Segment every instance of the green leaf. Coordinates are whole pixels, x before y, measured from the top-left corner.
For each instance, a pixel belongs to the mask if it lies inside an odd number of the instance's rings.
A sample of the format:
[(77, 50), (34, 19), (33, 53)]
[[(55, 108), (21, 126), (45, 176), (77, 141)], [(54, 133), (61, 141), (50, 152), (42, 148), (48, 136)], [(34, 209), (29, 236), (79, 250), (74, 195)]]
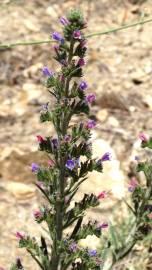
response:
[(109, 224), (110, 239), (112, 246), (112, 247), (114, 251), (118, 250), (118, 236), (114, 226), (111, 224), (111, 221)]
[(143, 171), (144, 172), (145, 171), (146, 163), (142, 162), (138, 163), (138, 164), (136, 169), (138, 173), (139, 172)]
[(151, 138), (147, 141), (142, 141), (141, 146), (142, 148), (146, 148), (146, 147), (150, 149), (152, 149), (152, 137), (149, 137)]
[(52, 113), (48, 111), (44, 112), (42, 112), (40, 116), (40, 121), (43, 122), (52, 121)]
[(87, 195), (89, 194), (84, 194), (84, 195), (83, 199), (79, 202), (75, 202), (75, 206), (71, 209), (67, 211), (65, 217), (65, 221), (64, 228), (67, 228), (69, 226), (76, 220), (83, 215), (85, 210), (89, 208), (98, 206), (99, 205), (99, 201), (97, 197), (93, 194)]
[(52, 76), (48, 78), (46, 82), (46, 87), (49, 88), (55, 86), (56, 82), (56, 79)]

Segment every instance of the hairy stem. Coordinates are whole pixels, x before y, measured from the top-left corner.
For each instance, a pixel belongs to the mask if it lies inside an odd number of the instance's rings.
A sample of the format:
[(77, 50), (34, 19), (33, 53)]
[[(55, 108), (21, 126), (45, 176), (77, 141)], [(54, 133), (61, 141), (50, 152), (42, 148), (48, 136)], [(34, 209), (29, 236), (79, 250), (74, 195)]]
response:
[[(52, 253), (51, 266), (51, 270), (58, 270), (60, 266), (60, 254), (58, 250), (58, 242), (62, 240), (63, 232), (63, 227), (64, 207), (64, 199), (65, 179), (65, 169), (66, 156), (62, 154), (60, 150), (59, 159), (59, 165), (60, 163), (59, 172), (60, 170), (59, 178), (58, 195), (55, 208), (56, 212), (55, 223), (56, 235), (54, 240)], [(63, 137), (66, 135), (68, 126), (67, 119), (66, 115), (64, 113), (62, 122), (61, 133)], [(68, 61), (69, 66), (70, 66), (73, 55), (73, 53), (74, 43), (72, 38), (70, 45)], [(68, 95), (69, 89), (70, 78), (66, 78), (65, 91), (65, 97), (69, 96)], [(61, 150), (61, 136), (59, 133), (58, 135), (59, 146)]]

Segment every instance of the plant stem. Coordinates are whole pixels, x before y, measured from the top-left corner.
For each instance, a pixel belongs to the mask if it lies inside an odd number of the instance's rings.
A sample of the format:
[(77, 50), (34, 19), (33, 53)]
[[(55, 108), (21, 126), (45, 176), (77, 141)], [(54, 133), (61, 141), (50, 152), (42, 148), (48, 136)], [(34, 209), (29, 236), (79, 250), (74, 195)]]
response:
[(29, 254), (30, 252), (31, 257), (35, 260), (42, 270), (46, 270), (45, 269), (41, 263), (32, 252), (32, 250), (31, 252), (28, 248), (27, 251)]
[[(118, 27), (106, 30), (102, 32), (92, 33), (85, 36), (85, 38), (91, 38), (89, 37), (104, 35), (120, 31), (125, 29), (134, 27), (139, 25), (143, 25), (147, 23), (152, 22), (152, 18), (145, 20), (141, 20), (137, 22), (128, 24), (123, 26)], [(14, 47), (19, 46), (36, 45), (47, 44), (55, 42), (51, 40), (41, 40), (39, 41), (23, 41), (15, 43), (5, 44), (0, 44), (0, 48), (5, 49), (13, 48)]]
[[(60, 173), (59, 176), (58, 195), (55, 208), (56, 212), (56, 217), (55, 224), (56, 234), (53, 245), (51, 264), (51, 270), (57, 270), (60, 265), (60, 256), (57, 245), (58, 245), (58, 242), (62, 240), (63, 232), (63, 227), (64, 207), (64, 199), (65, 179), (65, 168), (66, 156), (61, 153), (61, 135), (59, 134), (58, 133), (59, 148), (60, 146), (59, 155), (59, 165), (60, 163), (59, 169)], [(66, 135), (67, 131), (68, 125), (66, 122), (66, 118), (65, 112), (63, 115), (61, 131), (62, 136), (64, 137)], [(70, 66), (73, 55), (74, 41), (73, 43), (73, 39), (70, 44), (70, 48), (69, 52), (68, 63)], [(69, 96), (68, 95), (69, 89), (70, 78), (66, 78), (65, 91), (65, 97)]]
[[(135, 237), (137, 230), (138, 232), (138, 227), (141, 221), (141, 217), (143, 216), (144, 211), (144, 207), (147, 202), (148, 204), (148, 200), (150, 199), (151, 190), (151, 187), (149, 187), (145, 194), (145, 196), (137, 214), (137, 215), (134, 226), (129, 234), (128, 239), (127, 239), (124, 247), (117, 253), (117, 258), (114, 253), (113, 256), (113, 260), (111, 264), (108, 269), (108, 270), (112, 270), (114, 265), (119, 261), (123, 259), (123, 258), (129, 254), (135, 245), (138, 239), (136, 238)], [(133, 212), (134, 214), (134, 211)]]

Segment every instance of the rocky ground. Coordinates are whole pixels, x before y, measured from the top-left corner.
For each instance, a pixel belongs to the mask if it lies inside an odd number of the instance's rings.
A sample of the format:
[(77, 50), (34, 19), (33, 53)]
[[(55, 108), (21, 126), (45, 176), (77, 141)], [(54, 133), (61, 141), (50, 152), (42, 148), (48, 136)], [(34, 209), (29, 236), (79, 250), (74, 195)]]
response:
[[(137, 138), (141, 130), (151, 134), (152, 118), (152, 82), (151, 78), (152, 72), (152, 23), (111, 34), (88, 39), (88, 52), (85, 76), (89, 84), (89, 91), (96, 93), (97, 99), (92, 111), (98, 122), (97, 129), (93, 134), (94, 154), (100, 156), (106, 151), (111, 151), (113, 155), (113, 161), (104, 167), (104, 175), (95, 174), (89, 175), (89, 184), (82, 186), (79, 196), (87, 189), (89, 193), (93, 190), (97, 193), (102, 189), (111, 190), (111, 199), (97, 210), (96, 216), (99, 220), (110, 218), (111, 210), (118, 200), (124, 196), (130, 170), (130, 164), (136, 154), (140, 154), (139, 145)], [(37, 206), (40, 198), (33, 184), (35, 180), (29, 169), (31, 162), (41, 161), (42, 155), (37, 150), (37, 143), (35, 138), (36, 134), (54, 134), (53, 126), (39, 124), (39, 113), (41, 105), (48, 100), (49, 96), (42, 83), (41, 68), (44, 64), (55, 70), (57, 66), (53, 58), (53, 51), (50, 45), (20, 46), (10, 49), (0, 49), (0, 142), (0, 169), (0, 248), (0, 265), (8, 269), (15, 257), (26, 253), (18, 249), (14, 234), (15, 230), (26, 230), (34, 234), (43, 231), (33, 221), (32, 212)], [(144, 15), (146, 20), (152, 13), (151, 1), (135, 1), (142, 4), (133, 4), (133, 1), (121, 0), (57, 0), (32, 0), (28, 1), (22, 0), (11, 1), (0, 0), (0, 43), (11, 43), (24, 40), (46, 40), (52, 31), (62, 29), (57, 19), (71, 8), (80, 7), (83, 11), (88, 23), (87, 33), (100, 31), (138, 20)], [(37, 269), (28, 256), (24, 257), (24, 263), (27, 269)], [(102, 214), (106, 211), (110, 216)], [(91, 217), (95, 214), (90, 212)]]

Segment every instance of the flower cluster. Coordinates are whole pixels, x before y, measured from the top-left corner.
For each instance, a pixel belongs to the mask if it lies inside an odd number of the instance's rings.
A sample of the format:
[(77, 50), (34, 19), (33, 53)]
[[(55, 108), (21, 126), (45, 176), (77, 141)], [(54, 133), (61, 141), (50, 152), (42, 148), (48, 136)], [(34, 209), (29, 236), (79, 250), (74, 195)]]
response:
[[(60, 71), (55, 72), (45, 65), (42, 69), (42, 73), (45, 78), (45, 85), (52, 97), (51, 102), (51, 107), (49, 102), (42, 105), (40, 113), (40, 119), (42, 123), (47, 122), (52, 122), (56, 133), (55, 137), (50, 136), (46, 137), (39, 135), (36, 136), (40, 151), (46, 153), (47, 157), (46, 165), (42, 166), (34, 162), (31, 165), (31, 171), (36, 175), (37, 179), (36, 185), (46, 200), (46, 204), (34, 210), (33, 217), (38, 224), (44, 222), (47, 228), (47, 240), (43, 234), (38, 242), (35, 237), (31, 237), (24, 232), (18, 230), (15, 234), (21, 248), (26, 248), (27, 251), (38, 264), (41, 269), (46, 270), (70, 269), (71, 270), (100, 270), (103, 265), (103, 261), (101, 257), (100, 250), (92, 248), (83, 248), (79, 246), (79, 241), (92, 234), (99, 239), (102, 237), (102, 233), (109, 228), (110, 237), (107, 240), (107, 248), (112, 254), (113, 262), (117, 262), (128, 254), (137, 241), (141, 240), (151, 232), (152, 228), (152, 169), (151, 160), (143, 162), (136, 156), (137, 169), (137, 173), (142, 171), (145, 176), (145, 184), (140, 183), (137, 177), (132, 177), (127, 188), (131, 196), (131, 204), (125, 201), (133, 216), (129, 237), (125, 238), (124, 234), (119, 241), (119, 234), (112, 224), (107, 222), (90, 221), (86, 223), (84, 217), (86, 210), (98, 206), (108, 195), (107, 191), (102, 191), (97, 195), (85, 193), (83, 197), (79, 200), (71, 203), (81, 184), (86, 181), (88, 172), (96, 171), (102, 172), (104, 164), (112, 158), (109, 152), (104, 153), (99, 159), (92, 158), (91, 132), (96, 126), (96, 122), (90, 112), (91, 105), (95, 104), (96, 95), (88, 91), (89, 86), (86, 80), (82, 79), (83, 75), (83, 70), (86, 64), (87, 41), (84, 34), (86, 23), (81, 13), (77, 10), (72, 10), (67, 17), (61, 17), (59, 20), (63, 30), (63, 34), (57, 31), (51, 32), (51, 39), (57, 44), (53, 45), (54, 57), (60, 66)], [(138, 135), (141, 142), (141, 147), (152, 149), (152, 138), (142, 132)], [(12, 266), (11, 270), (24, 269), (20, 258), (16, 258), (16, 263)], [(78, 116), (78, 124), (73, 124), (72, 119), (74, 115)], [(69, 233), (65, 234), (67, 228)], [(0, 270), (4, 270), (1, 266)], [(54, 107), (52, 100), (54, 100)]]
[[(53, 123), (56, 133), (55, 137), (44, 137), (39, 134), (36, 136), (39, 146), (39, 150), (46, 153), (48, 158), (46, 166), (41, 166), (33, 161), (30, 168), (37, 178), (36, 186), (41, 191), (47, 202), (46, 206), (41, 207), (33, 212), (33, 217), (37, 223), (45, 222), (48, 228), (48, 234), (51, 240), (51, 253), (44, 236), (41, 237), (41, 245), (37, 243), (35, 237), (31, 238), (23, 232), (17, 232), (16, 236), (19, 241), (20, 247), (25, 247), (42, 269), (49, 270), (51, 265), (52, 269), (56, 270), (61, 269), (79, 269), (80, 264), (82, 269), (100, 269), (101, 262), (98, 251), (93, 249), (81, 249), (77, 246), (79, 240), (93, 234), (100, 238), (103, 229), (109, 227), (107, 222), (99, 224), (90, 222), (87, 224), (83, 223), (83, 217), (86, 210), (99, 205), (99, 200), (106, 197), (106, 192), (104, 191), (97, 196), (93, 194), (84, 194), (84, 197), (79, 201), (74, 203), (74, 207), (69, 207), (72, 200), (82, 182), (86, 181), (88, 172), (96, 171), (102, 172), (104, 161), (110, 161), (111, 157), (110, 153), (106, 152), (99, 160), (92, 158), (92, 146), (90, 140), (91, 134), (91, 130), (96, 127), (96, 121), (90, 115), (90, 106), (94, 103), (96, 98), (95, 94), (87, 91), (88, 87), (88, 83), (82, 79), (83, 73), (83, 69), (86, 64), (85, 58), (87, 49), (87, 42), (83, 32), (86, 24), (80, 11), (74, 10), (67, 17), (61, 17), (60, 22), (63, 28), (63, 35), (55, 30), (50, 36), (56, 43), (53, 47), (55, 55), (55, 60), (60, 64), (61, 68), (59, 72), (54, 72), (48, 66), (43, 66), (42, 73), (45, 78), (45, 84), (54, 100), (54, 106), (48, 102), (41, 107), (40, 118), (41, 122), (45, 122), (49, 121)], [(74, 115), (83, 115), (87, 118), (84, 122), (74, 125), (71, 120)], [(71, 224), (74, 227), (72, 232), (65, 239), (64, 232)], [(81, 157), (85, 157), (85, 161), (80, 161)]]

